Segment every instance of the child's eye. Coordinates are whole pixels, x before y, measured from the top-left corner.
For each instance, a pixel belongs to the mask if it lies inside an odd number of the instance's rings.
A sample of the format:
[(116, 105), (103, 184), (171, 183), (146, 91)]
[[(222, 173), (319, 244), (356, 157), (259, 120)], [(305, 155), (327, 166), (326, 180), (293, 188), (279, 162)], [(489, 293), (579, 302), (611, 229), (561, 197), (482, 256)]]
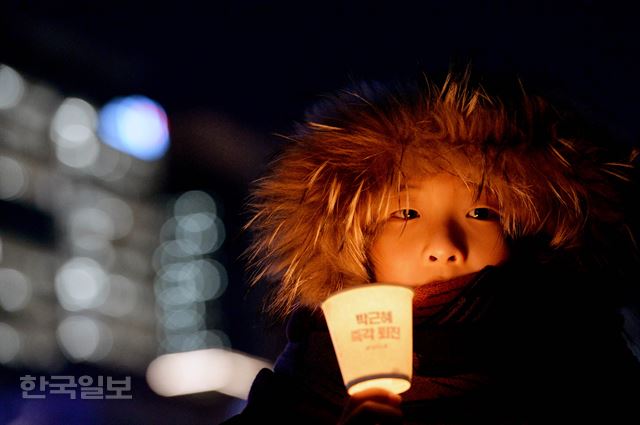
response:
[(420, 213), (418, 211), (411, 209), (403, 209), (396, 211), (391, 214), (391, 218), (394, 218), (404, 220), (410, 220), (415, 219), (420, 217)]
[(500, 217), (499, 213), (492, 209), (484, 207), (479, 208), (475, 208), (467, 213), (467, 217), (472, 218), (477, 220), (488, 221), (499, 221)]

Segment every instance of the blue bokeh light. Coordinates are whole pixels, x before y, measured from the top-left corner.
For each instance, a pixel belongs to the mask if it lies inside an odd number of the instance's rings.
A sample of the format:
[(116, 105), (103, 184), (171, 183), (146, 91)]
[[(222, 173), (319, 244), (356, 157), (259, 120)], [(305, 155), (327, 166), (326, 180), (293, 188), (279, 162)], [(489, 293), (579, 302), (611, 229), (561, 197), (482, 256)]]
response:
[(166, 113), (160, 105), (147, 97), (137, 95), (114, 99), (105, 105), (100, 111), (98, 132), (102, 141), (113, 148), (145, 161), (152, 161), (161, 158), (169, 148), (169, 131)]

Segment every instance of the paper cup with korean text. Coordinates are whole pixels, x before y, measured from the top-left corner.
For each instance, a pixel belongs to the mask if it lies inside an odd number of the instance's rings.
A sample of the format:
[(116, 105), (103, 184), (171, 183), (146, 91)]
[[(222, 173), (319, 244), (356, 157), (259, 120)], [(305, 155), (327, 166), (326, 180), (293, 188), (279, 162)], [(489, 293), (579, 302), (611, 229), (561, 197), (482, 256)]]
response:
[(411, 382), (413, 353), (412, 316), (412, 302), (414, 293), (411, 288), (398, 285), (375, 283), (351, 287), (329, 296), (322, 306), (347, 392), (352, 395), (368, 388), (382, 388), (398, 394), (408, 390)]

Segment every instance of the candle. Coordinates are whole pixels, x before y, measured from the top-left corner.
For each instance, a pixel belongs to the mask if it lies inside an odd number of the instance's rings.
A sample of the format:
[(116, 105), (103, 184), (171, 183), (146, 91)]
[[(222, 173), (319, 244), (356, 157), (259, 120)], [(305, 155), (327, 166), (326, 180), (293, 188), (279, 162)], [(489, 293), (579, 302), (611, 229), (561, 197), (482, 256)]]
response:
[(348, 393), (352, 395), (368, 388), (382, 388), (397, 394), (401, 393), (409, 389), (412, 375), (412, 354), (413, 350), (412, 321), (412, 301), (414, 293), (411, 288), (392, 284), (376, 283), (350, 287), (330, 296), (321, 306), (325, 316), (342, 375)]

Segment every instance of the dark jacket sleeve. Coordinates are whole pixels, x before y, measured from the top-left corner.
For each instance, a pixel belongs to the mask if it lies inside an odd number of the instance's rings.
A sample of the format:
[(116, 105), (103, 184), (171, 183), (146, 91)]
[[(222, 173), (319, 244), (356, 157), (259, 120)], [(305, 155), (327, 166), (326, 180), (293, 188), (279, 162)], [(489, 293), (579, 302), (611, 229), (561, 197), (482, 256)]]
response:
[[(482, 367), (491, 373), (495, 383), (477, 393), (433, 399), (418, 397), (411, 401), (407, 392), (403, 406), (406, 424), (459, 424), (504, 423), (522, 424), (583, 423), (619, 424), (638, 423), (637, 402), (640, 398), (640, 365), (627, 346), (621, 334), (621, 318), (598, 289), (599, 278), (518, 266), (511, 269), (502, 267), (454, 300), (446, 313), (447, 321), (423, 322), (414, 332), (414, 347), (424, 359), (425, 364), (415, 363), (412, 391), (421, 391), (421, 381), (426, 382), (426, 390), (445, 374)], [(276, 364), (275, 371), (263, 370), (258, 374), (250, 392), (248, 404), (242, 413), (228, 421), (226, 425), (277, 423), (324, 425), (337, 423), (346, 395), (328, 334), (311, 315), (305, 313), (293, 317), (287, 331), (289, 343)], [(463, 345), (452, 343), (470, 335)], [(465, 315), (452, 314), (459, 310)], [(471, 332), (461, 332), (468, 327)]]
[(225, 425), (277, 423), (294, 423), (314, 425), (334, 425), (340, 416), (346, 395), (328, 333), (322, 326), (324, 322), (307, 310), (295, 312), (288, 322), (287, 331), (288, 344), (279, 357), (273, 371), (266, 369), (260, 371), (253, 382), (245, 409), (238, 415), (228, 420)]

